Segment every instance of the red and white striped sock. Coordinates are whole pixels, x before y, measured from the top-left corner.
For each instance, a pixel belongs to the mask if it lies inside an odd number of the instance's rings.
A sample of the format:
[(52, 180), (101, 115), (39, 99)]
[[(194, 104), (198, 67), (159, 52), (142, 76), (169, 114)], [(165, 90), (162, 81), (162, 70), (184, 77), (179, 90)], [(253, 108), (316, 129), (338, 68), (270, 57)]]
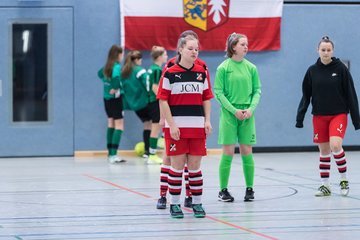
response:
[(185, 183), (186, 193), (186, 197), (190, 197), (191, 195), (190, 187), (189, 182), (189, 173), (187, 165), (185, 165), (184, 170), (184, 177)]
[(338, 153), (333, 152), (333, 155), (337, 165), (339, 173), (340, 173), (342, 179), (346, 179), (347, 166), (347, 162), (345, 157), (345, 153), (343, 149), (340, 150), (342, 151), (336, 152)]
[(320, 162), (319, 169), (320, 173), (321, 181), (323, 185), (329, 185), (330, 170), (331, 166), (331, 156), (330, 154), (328, 155), (320, 155)]
[(201, 202), (202, 195), (203, 191), (203, 179), (201, 169), (197, 169), (199, 170), (189, 170), (189, 184), (192, 196), (192, 203), (195, 204), (200, 204)]
[(170, 167), (171, 166), (162, 164), (161, 166), (160, 179), (160, 196), (165, 198), (168, 190), (168, 176)]
[(169, 193), (171, 197), (170, 202), (172, 204), (180, 204), (180, 198), (182, 187), (182, 177), (183, 169), (179, 170), (176, 169), (172, 167), (170, 167), (168, 179)]

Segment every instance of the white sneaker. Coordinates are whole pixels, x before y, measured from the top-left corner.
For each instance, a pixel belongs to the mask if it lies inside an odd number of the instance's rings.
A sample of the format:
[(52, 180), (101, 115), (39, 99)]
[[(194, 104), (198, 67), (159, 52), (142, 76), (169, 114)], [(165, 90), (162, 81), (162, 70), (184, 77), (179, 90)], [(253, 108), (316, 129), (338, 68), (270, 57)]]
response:
[(345, 179), (341, 179), (339, 186), (340, 184), (340, 191), (341, 195), (346, 196), (348, 195), (349, 191), (349, 184), (347, 180)]
[(318, 189), (318, 190), (315, 194), (316, 197), (320, 197), (329, 196), (331, 195), (331, 189), (329, 185), (321, 185)]
[(126, 162), (126, 160), (121, 158), (122, 157), (115, 155), (111, 155), (113, 156), (109, 156), (108, 159), (109, 163), (114, 164), (119, 163)]

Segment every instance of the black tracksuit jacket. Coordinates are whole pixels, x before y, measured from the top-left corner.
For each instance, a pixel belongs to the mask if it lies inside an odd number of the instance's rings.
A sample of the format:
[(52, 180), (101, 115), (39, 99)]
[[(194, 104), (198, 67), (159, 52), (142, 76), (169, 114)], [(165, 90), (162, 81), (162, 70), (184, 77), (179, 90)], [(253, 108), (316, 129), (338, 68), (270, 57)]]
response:
[(356, 130), (360, 128), (360, 121), (358, 101), (352, 77), (347, 67), (337, 58), (333, 57), (331, 63), (324, 65), (319, 58), (316, 63), (309, 67), (304, 77), (302, 88), (303, 95), (298, 108), (296, 120), (296, 127), (303, 127), (303, 121), (308, 107), (311, 100), (312, 108), (312, 115), (335, 115), (343, 113), (350, 113), (353, 124)]

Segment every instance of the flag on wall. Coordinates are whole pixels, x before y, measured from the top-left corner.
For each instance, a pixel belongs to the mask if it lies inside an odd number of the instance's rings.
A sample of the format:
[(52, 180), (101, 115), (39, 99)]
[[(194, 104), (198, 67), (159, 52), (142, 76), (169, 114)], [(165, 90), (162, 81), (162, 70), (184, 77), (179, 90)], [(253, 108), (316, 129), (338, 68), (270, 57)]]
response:
[(150, 50), (153, 45), (159, 45), (164, 47), (168, 50), (175, 50), (179, 34), (184, 31), (190, 29), (195, 31), (199, 35), (201, 50), (214, 51), (224, 51), (227, 36), (233, 32), (245, 34), (248, 38), (250, 51), (280, 50), (280, 29), (283, 4), (283, 0), (120, 0), (121, 34), (121, 44), (127, 49)]

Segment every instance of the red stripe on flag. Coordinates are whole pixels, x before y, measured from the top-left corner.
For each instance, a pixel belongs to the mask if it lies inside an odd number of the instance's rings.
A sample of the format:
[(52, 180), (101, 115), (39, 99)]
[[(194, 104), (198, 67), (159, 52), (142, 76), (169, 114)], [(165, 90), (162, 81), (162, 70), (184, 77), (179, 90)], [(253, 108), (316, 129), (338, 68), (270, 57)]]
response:
[(181, 32), (188, 30), (193, 30), (199, 35), (201, 50), (220, 51), (224, 51), (226, 40), (228, 35), (234, 32), (241, 33), (247, 35), (249, 42), (249, 51), (280, 50), (280, 33), (281, 17), (265, 18), (230, 18), (227, 22), (220, 26), (209, 31), (205, 32), (189, 25), (185, 22), (183, 18), (175, 17), (138, 17), (124, 16), (125, 30), (125, 48), (133, 50), (150, 50), (153, 45), (159, 45), (163, 46), (168, 50), (175, 50), (178, 38)]

